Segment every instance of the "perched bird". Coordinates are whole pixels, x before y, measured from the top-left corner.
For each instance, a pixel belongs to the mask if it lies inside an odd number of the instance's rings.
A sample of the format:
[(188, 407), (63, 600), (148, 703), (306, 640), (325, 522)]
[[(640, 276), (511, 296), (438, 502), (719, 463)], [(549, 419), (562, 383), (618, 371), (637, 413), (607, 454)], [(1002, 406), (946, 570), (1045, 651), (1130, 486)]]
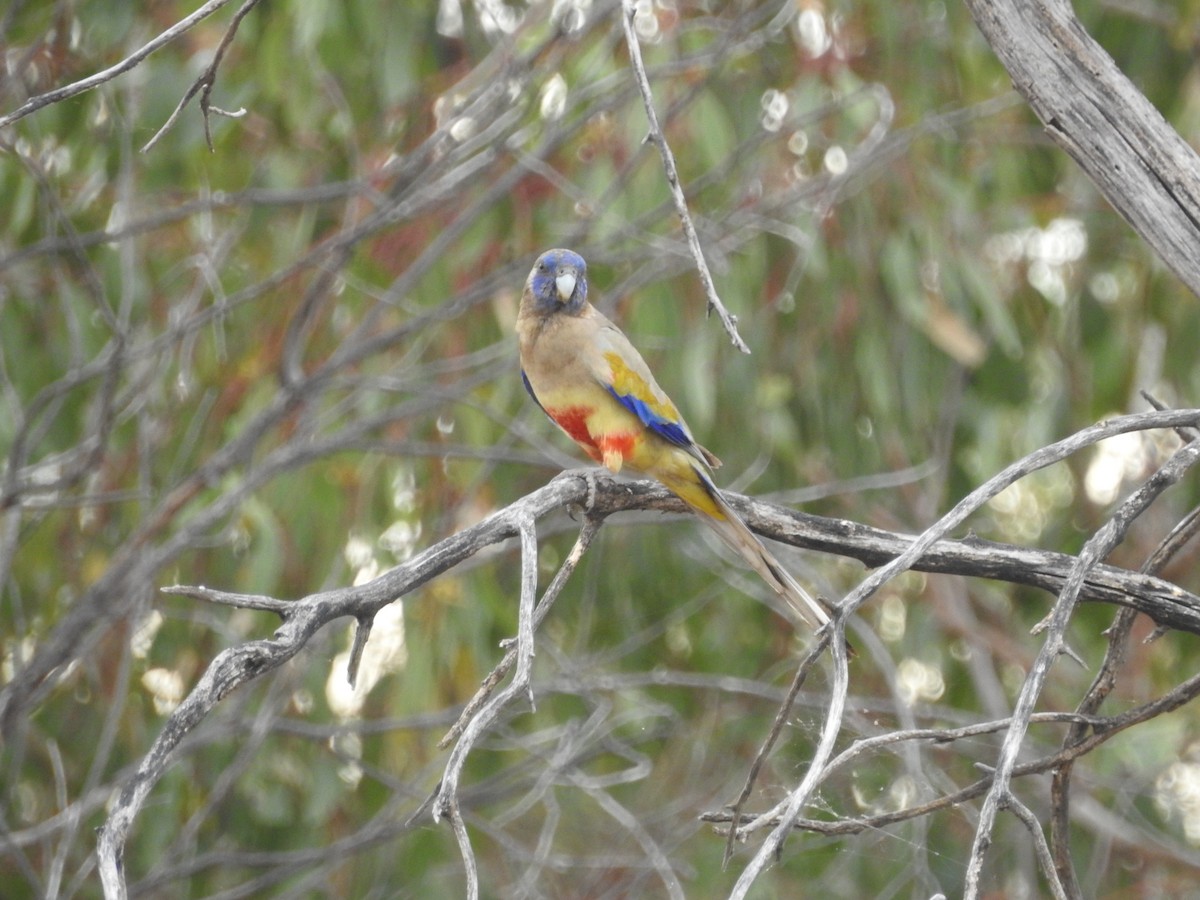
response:
[(790, 575), (731, 508), (709, 476), (721, 460), (696, 442), (677, 408), (657, 384), (648, 367), (626, 336), (588, 301), (585, 259), (569, 249), (552, 249), (539, 256), (525, 284), (516, 325), (524, 385), (539, 407), (591, 457), (615, 474), (624, 467), (654, 477), (686, 503), (784, 599), (803, 621), (817, 629), (830, 621), (826, 612)]

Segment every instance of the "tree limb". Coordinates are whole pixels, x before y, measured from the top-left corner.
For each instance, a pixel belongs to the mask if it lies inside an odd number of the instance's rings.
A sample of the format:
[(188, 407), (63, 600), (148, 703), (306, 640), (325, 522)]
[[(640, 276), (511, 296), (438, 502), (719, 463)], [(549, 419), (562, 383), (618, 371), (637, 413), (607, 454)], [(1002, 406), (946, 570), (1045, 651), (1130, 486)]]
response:
[(663, 133), (654, 108), (650, 86), (642, 59), (634, 22), (637, 11), (635, 2), (623, 0), (621, 17), (634, 74), (645, 108), (649, 124), (649, 139), (659, 148), (672, 198), (695, 262), (706, 295), (709, 312), (716, 312), (733, 345), (744, 353), (750, 353), (749, 348), (738, 333), (736, 317), (730, 314), (718, 296), (693, 222), (689, 213), (672, 151)]
[[(623, 481), (590, 469), (564, 473), (542, 488), (363, 585), (325, 591), (288, 604), (271, 598), (231, 594), (202, 587), (167, 587), (170, 593), (276, 613), (284, 620), (271, 639), (249, 641), (218, 654), (190, 694), (174, 712), (120, 796), (101, 831), (98, 849), (103, 884), (109, 898), (125, 897), (121, 858), (126, 836), (153, 785), (162, 777), (179, 742), (234, 689), (281, 665), (301, 650), (318, 630), (338, 618), (349, 616), (362, 622), (480, 550), (531, 530), (535, 522), (556, 510), (589, 501), (589, 519), (598, 522), (617, 512), (634, 509), (673, 511), (683, 508), (677, 499), (655, 483)], [(1106, 437), (1132, 430), (1200, 425), (1200, 410), (1145, 412), (1101, 423), (1028, 456), (985, 483), (887, 565), (865, 580), (847, 601), (851, 612), (888, 578), (916, 564), (942, 544), (953, 544), (940, 537), (988, 498), (1025, 475)], [(845, 522), (805, 517), (730, 494), (732, 505), (747, 512), (751, 527), (799, 546), (823, 543), (827, 550), (835, 535), (848, 534)], [(1164, 621), (1177, 621), (1200, 633), (1200, 599), (1159, 581), (1169, 600), (1141, 597), (1140, 606)], [(775, 823), (769, 845), (773, 854), (820, 780), (806, 777), (785, 805), (755, 820), (756, 825)], [(1113, 591), (1127, 590), (1130, 604), (1158, 579), (1114, 569), (1108, 575), (1109, 585), (1092, 596), (1114, 602)], [(528, 686), (526, 660), (523, 680), (513, 682), (503, 696), (493, 697), (487, 709), (497, 709)], [(1076, 562), (1073, 570), (1043, 577), (1072, 578), (1082, 596), (1088, 590), (1087, 570)], [(841, 715), (827, 717), (821, 747), (827, 757), (840, 726)], [(577, 564), (594, 526), (587, 527), (564, 567), (566, 575)], [(745, 892), (770, 855), (759, 855), (739, 883)], [(847, 686), (844, 656), (833, 650), (841, 676), (836, 694), (844, 702)], [(453, 790), (442, 798), (439, 810), (454, 813)], [(528, 635), (518, 656), (532, 652), (530, 620)], [(843, 643), (841, 617), (833, 633), (834, 643)], [(870, 552), (881, 552), (873, 534)], [(793, 527), (802, 520), (809, 532)], [(772, 517), (785, 527), (770, 527)], [(839, 703), (830, 703), (829, 710), (841, 710)], [(561, 590), (561, 579), (551, 587)], [(998, 567), (987, 569), (992, 578)], [(529, 557), (527, 536), (524, 557)]]
[(80, 80), (33, 97), (12, 112), (0, 117), (0, 128), (7, 126), (42, 108), (93, 89), (136, 67), (146, 58), (172, 41), (231, 1), (229, 0), (210, 0), (191, 14), (170, 27), (121, 61), (106, 69)]
[(1047, 134), (1079, 164), (1107, 200), (1193, 293), (1200, 294), (1200, 157), (1121, 71), (1106, 51), (1083, 29), (1068, 0), (966, 0), (973, 17), (1020, 92), (1045, 126)]

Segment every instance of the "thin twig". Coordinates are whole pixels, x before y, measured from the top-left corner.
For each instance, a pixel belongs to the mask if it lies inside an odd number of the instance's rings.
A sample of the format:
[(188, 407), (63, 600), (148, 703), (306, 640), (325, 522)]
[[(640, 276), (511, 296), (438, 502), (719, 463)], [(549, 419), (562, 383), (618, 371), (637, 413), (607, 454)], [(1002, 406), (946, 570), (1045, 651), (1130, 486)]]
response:
[(148, 153), (175, 123), (190, 100), (199, 92), (201, 97), (199, 103), (202, 114), (206, 142), (210, 152), (214, 152), (210, 123), (210, 112), (231, 118), (239, 118), (247, 114), (244, 108), (231, 112), (210, 105), (211, 93), (216, 81), (219, 66), (237, 31), (244, 18), (261, 0), (244, 0), (243, 4), (234, 15), (214, 54), (213, 58), (203, 72), (189, 87), (167, 120), (147, 143), (141, 149), (141, 153)]
[[(1200, 675), (1195, 675), (1160, 697), (1114, 716), (1085, 718), (1092, 731), (1086, 738), (1068, 747), (1063, 747), (1051, 755), (1017, 765), (1012, 772), (1015, 778), (1047, 772), (1086, 755), (1126, 730), (1182, 707), (1200, 695)], [(846, 835), (881, 828), (954, 807), (984, 794), (992, 784), (993, 772), (957, 791), (918, 805), (869, 817), (843, 819), (836, 821), (797, 819), (794, 828), (825, 835)], [(823, 778), (871, 750), (905, 741), (926, 740), (944, 744), (1006, 729), (1011, 725), (1012, 717), (952, 729), (919, 729), (889, 733), (857, 741), (831, 761), (826, 767)], [(1073, 712), (1033, 714), (1031, 723), (1081, 721)], [(748, 824), (764, 818), (771, 824), (779, 823), (783, 803), (772, 810), (756, 816), (743, 815), (736, 821)], [(701, 821), (721, 824), (735, 821), (728, 810), (702, 814)]]
[(751, 351), (738, 332), (736, 317), (729, 313), (718, 296), (682, 189), (674, 157), (659, 123), (654, 107), (650, 86), (642, 58), (634, 24), (637, 9), (634, 0), (623, 0), (622, 21), (635, 77), (643, 100), (649, 124), (649, 137), (659, 148), (672, 198), (695, 262), (707, 299), (707, 308), (710, 313), (715, 311), (734, 346), (747, 355)]
[(1015, 796), (1010, 795), (1007, 800), (1007, 806), (1025, 826), (1032, 839), (1039, 865), (1045, 876), (1055, 900), (1068, 900), (1068, 895), (1057, 875), (1055, 863), (1040, 822), (1031, 810)]
[[(518, 645), (514, 651), (516, 655), (516, 671), (512, 680), (506, 688), (488, 700), (473, 718), (468, 721), (450, 755), (433, 808), (433, 814), (435, 821), (456, 802), (458, 780), (467, 756), (475, 743), (504, 707), (519, 694), (528, 690), (533, 655), (532, 638), (532, 622), (520, 622), (518, 628)], [(522, 584), (519, 610), (520, 618), (532, 618), (536, 585), (537, 548), (535, 520), (526, 514), (518, 514), (516, 522), (521, 540), (522, 568)]]
[[(1051, 814), (1050, 820), (1051, 830), (1050, 842), (1057, 878), (1067, 896), (1075, 900), (1082, 900), (1083, 894), (1076, 875), (1071, 852), (1070, 792), (1075, 760), (1071, 760), (1053, 770), (1050, 788)], [(1077, 713), (1088, 716), (1096, 712), (1115, 687), (1118, 673), (1124, 666), (1128, 655), (1130, 638), (1136, 613), (1128, 608), (1118, 611), (1111, 626), (1106, 631), (1108, 646), (1096, 676), (1076, 708)], [(1163, 539), (1139, 569), (1145, 575), (1156, 575), (1193, 538), (1200, 519), (1200, 509), (1193, 508)], [(1086, 737), (1088, 726), (1082, 721), (1072, 725), (1063, 741), (1063, 748), (1072, 746)], [(1186, 442), (1196, 439), (1195, 430), (1179, 428), (1175, 432)], [(1157, 411), (1167, 408), (1145, 390), (1142, 395)]]
[(685, 894), (677, 876), (671, 866), (669, 858), (664, 850), (634, 814), (617, 800), (609, 790), (599, 788), (590, 783), (594, 780), (575, 775), (570, 777), (570, 782), (587, 793), (603, 811), (607, 813), (631, 834), (646, 854), (655, 872), (659, 875), (668, 896), (672, 900), (685, 900)]
[(229, 0), (210, 0), (197, 10), (166, 30), (131, 54), (107, 69), (65, 86), (51, 90), (31, 98), (11, 113), (0, 117), (0, 128), (7, 126), (42, 108), (93, 89), (134, 68), (150, 55), (175, 39), (231, 1)]
[(466, 879), (466, 895), (469, 900), (478, 900), (479, 894), (479, 880), (476, 860), (456, 796), (450, 800), (451, 806), (446, 810), (446, 814), (450, 821), (464, 864)]
[(505, 707), (524, 691), (532, 702), (531, 670), (534, 651), (534, 631), (578, 563), (599, 526), (589, 516), (573, 549), (540, 603), (535, 606), (537, 563), (537, 541), (533, 517), (518, 517), (518, 524), (522, 541), (522, 584), (517, 647), (510, 650), (504, 661), (515, 654), (516, 670), (510, 683), (496, 694), (489, 696), (497, 678), (494, 671), (442, 743), (455, 740), (432, 806), (435, 822), (442, 813), (457, 809), (458, 783), (468, 755)]
[(519, 606), (519, 621), (516, 671), (510, 684), (491, 698), (469, 722), (449, 755), (438, 791), (431, 812), (436, 823), (444, 813), (451, 819), (467, 875), (467, 893), (470, 900), (478, 898), (478, 881), (475, 855), (461, 818), (458, 795), (458, 783), (468, 755), (476, 743), (507, 705), (524, 691), (533, 703), (531, 676), (534, 643), (532, 619), (535, 606), (537, 579), (537, 543), (535, 519), (527, 513), (518, 514), (516, 523), (521, 541), (522, 576)]
[(160, 593), (179, 596), (237, 608), (270, 611), (286, 619), (294, 604), (268, 596), (236, 593), (218, 590), (202, 586), (173, 585), (160, 588)]

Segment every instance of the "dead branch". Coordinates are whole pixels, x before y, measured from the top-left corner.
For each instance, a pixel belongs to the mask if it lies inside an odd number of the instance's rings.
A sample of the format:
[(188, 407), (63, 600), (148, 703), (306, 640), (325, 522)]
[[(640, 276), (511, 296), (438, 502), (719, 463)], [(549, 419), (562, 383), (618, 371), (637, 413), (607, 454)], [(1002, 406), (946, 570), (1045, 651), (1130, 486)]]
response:
[[(979, 896), (983, 861), (991, 841), (996, 816), (1000, 808), (1008, 806), (1012, 797), (1009, 785), (1032, 713), (1048, 677), (1050, 669), (1064, 649), (1066, 628), (1078, 599), (1080, 587), (1088, 569), (1107, 556), (1123, 539), (1134, 521), (1169, 487), (1177, 482), (1200, 458), (1200, 442), (1194, 441), (1185, 445), (1123, 504), (1101, 529), (1087, 542), (1047, 620), (1046, 639), (1031, 670), (1026, 677), (1014, 711), (1013, 720), (1006, 733), (993, 782), (982, 807), (965, 879), (965, 896)], [(1053, 882), (1062, 890), (1056, 876)]]
[[(523, 534), (522, 628), (515, 653), (518, 674), (499, 695), (487, 696), (503, 677), (508, 658), (486, 682), (481, 695), (449, 737), (457, 741), (433, 812), (458, 821), (457, 782), (466, 756), (498, 712), (519, 695), (530, 691), (529, 666), (533, 650), (533, 630), (581, 558), (599, 522), (617, 512), (633, 509), (676, 511), (681, 505), (658, 485), (624, 481), (591, 470), (564, 473), (544, 487), (364, 585), (323, 592), (289, 603), (272, 598), (231, 594), (204, 587), (172, 587), (168, 592), (207, 601), (272, 612), (283, 620), (271, 639), (251, 641), (218, 654), (185, 701), (175, 710), (114, 807), (102, 831), (99, 850), (106, 892), (110, 897), (124, 897), (121, 856), (126, 837), (154, 784), (162, 777), (179, 742), (233, 690), (273, 670), (295, 656), (317, 631), (338, 618), (353, 617), (362, 629), (376, 613), (486, 547)], [(1102, 423), (1030, 455), (989, 480), (858, 587), (844, 603), (843, 610), (856, 610), (886, 579), (916, 564), (987, 499), (1026, 475), (1111, 435), (1131, 430), (1200, 425), (1200, 410), (1141, 413)], [(835, 671), (840, 673), (827, 714), (817, 758), (799, 787), (783, 803), (736, 829), (741, 836), (768, 825), (774, 830), (743, 874), (735, 893), (744, 895), (791, 829), (824, 775), (842, 719), (848, 685), (841, 617), (833, 630)], [(536, 612), (532, 603), (536, 554), (533, 524), (551, 512), (587, 501), (592, 504), (583, 534)], [(803, 547), (813, 537), (794, 528), (786, 512), (733, 496), (734, 504), (747, 512), (748, 522), (762, 533)], [(1140, 594), (1150, 576), (1109, 574), (1131, 596)], [(1077, 561), (1065, 575), (1070, 591), (1082, 592), (1089, 567)], [(1155, 492), (1180, 476), (1185, 466), (1178, 462), (1155, 481)], [(819, 543), (828, 548), (845, 523), (826, 522)], [(1191, 461), (1197, 456), (1196, 445), (1188, 444), (1179, 458)], [(460, 843), (469, 872), (473, 866), (468, 843)], [(998, 566), (980, 567), (988, 577), (995, 577)], [(1159, 601), (1143, 597), (1141, 604), (1157, 609)], [(804, 517), (809, 529), (823, 520)], [(1142, 504), (1158, 493), (1147, 491)], [(1160, 609), (1162, 618), (1178, 617)], [(769, 527), (772, 520), (786, 527)]]
[(744, 354), (751, 351), (738, 333), (736, 319), (728, 311), (717, 294), (696, 229), (689, 212), (672, 151), (663, 133), (654, 107), (652, 94), (642, 57), (635, 26), (637, 8), (633, 0), (622, 0), (622, 23), (634, 76), (643, 100), (649, 126), (648, 139), (658, 147), (675, 208), (680, 220), (707, 298), (709, 312), (716, 312), (733, 345)]
[(1194, 294), (1200, 291), (1200, 157), (1120, 70), (1111, 57), (1084, 29), (1067, 0), (967, 0), (967, 5), (981, 31), (1009, 73), (1015, 86), (1044, 125), (1048, 135), (1079, 164), (1107, 200)]
[(135, 68), (149, 56), (174, 40), (227, 4), (231, 0), (211, 0), (117, 63), (110, 67), (83, 79), (30, 98), (13, 112), (0, 116), (0, 128), (6, 127), (38, 110), (96, 88)]

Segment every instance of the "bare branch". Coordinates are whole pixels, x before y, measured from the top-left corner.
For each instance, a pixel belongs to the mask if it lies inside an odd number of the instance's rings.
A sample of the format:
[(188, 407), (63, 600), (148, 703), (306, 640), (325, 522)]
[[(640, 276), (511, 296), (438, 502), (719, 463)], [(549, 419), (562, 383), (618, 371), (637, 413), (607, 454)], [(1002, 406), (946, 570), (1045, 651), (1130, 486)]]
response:
[[(585, 518), (584, 525), (576, 542), (566, 559), (534, 610), (532, 628), (536, 631), (565, 586), (567, 580), (580, 562), (602, 524), (602, 520), (589, 515)], [(488, 699), (518, 658), (518, 648), (509, 648), (502, 660), (483, 681), (480, 688), (464, 708), (454, 725), (439, 742), (439, 748), (445, 748), (459, 740), (468, 723), (476, 717)], [(595, 503), (594, 489), (589, 497)]]
[(1050, 616), (1047, 638), (1024, 682), (997, 763), (994, 781), (981, 810), (965, 880), (965, 897), (979, 896), (983, 861), (991, 841), (991, 834), (998, 810), (1012, 800), (1009, 785), (1033, 709), (1040, 696), (1051, 666), (1061, 652), (1067, 624), (1077, 602), (1081, 585), (1088, 570), (1111, 552), (1123, 539), (1132, 523), (1164, 490), (1178, 481), (1186, 471), (1200, 459), (1200, 442), (1194, 441), (1179, 449), (1164, 466), (1120, 506), (1116, 513), (1086, 544)]
[[(1015, 765), (1012, 775), (1016, 778), (1048, 772), (1077, 760), (1126, 730), (1184, 706), (1200, 695), (1200, 674), (1190, 678), (1155, 700), (1113, 716), (1081, 717), (1073, 713), (1034, 713), (1029, 723), (1074, 723), (1089, 726), (1090, 732), (1084, 739), (1044, 757)], [(993, 783), (992, 773), (968, 786), (930, 801), (895, 811), (859, 818), (844, 818), (834, 822), (800, 819), (793, 824), (796, 829), (827, 835), (850, 834), (881, 828), (937, 811), (956, 807), (987, 792)], [(826, 765), (826, 777), (855, 759), (880, 747), (908, 741), (932, 741), (943, 744), (1007, 730), (1013, 723), (1012, 716), (999, 720), (979, 723), (952, 729), (935, 728), (894, 731), (857, 741)], [(702, 814), (701, 820), (717, 824), (736, 822), (748, 824), (761, 818), (743, 813), (738, 820), (727, 810)], [(780, 820), (775, 816), (767, 824), (775, 824)]]
[[(791, 714), (795, 700), (809, 673), (829, 643), (830, 633), (826, 628), (818, 637), (817, 641), (809, 647), (798, 666), (787, 695), (780, 706), (768, 735), (749, 769), (743, 789), (731, 807), (731, 821), (741, 821), (743, 808), (751, 795), (759, 774), (781, 734)], [(732, 858), (736, 841), (744, 835), (737, 827), (729, 830), (722, 866), (727, 866)]]
[(1039, 865), (1050, 885), (1052, 895), (1057, 900), (1067, 900), (1068, 895), (1056, 872), (1054, 861), (1040, 823), (1032, 811), (1015, 796), (1009, 795), (1006, 805), (1026, 828), (1032, 839)]
[(736, 318), (729, 313), (718, 296), (681, 186), (673, 154), (659, 124), (648, 80), (642, 59), (635, 26), (636, 6), (634, 0), (622, 0), (622, 21), (634, 74), (644, 103), (649, 124), (649, 137), (659, 148), (672, 198), (679, 216), (706, 295), (709, 312), (716, 312), (733, 345), (745, 354), (751, 352), (738, 332)]
[[(1054, 770), (1050, 788), (1051, 810), (1051, 844), (1056, 877), (1066, 895), (1081, 899), (1083, 895), (1075, 873), (1070, 846), (1070, 794), (1074, 763), (1072, 759)], [(1107, 632), (1108, 646), (1096, 676), (1075, 711), (1082, 715), (1090, 715), (1096, 712), (1115, 687), (1118, 673), (1126, 661), (1135, 613), (1127, 608), (1119, 611)], [(1200, 509), (1193, 509), (1161, 542), (1140, 569), (1144, 574), (1156, 574), (1194, 537), (1200, 521)], [(1088, 727), (1083, 721), (1073, 724), (1063, 742), (1063, 747), (1069, 747), (1085, 739)], [(1185, 441), (1194, 440), (1194, 434), (1178, 428), (1176, 433)], [(1157, 410), (1165, 408), (1143, 391), (1143, 395)]]
[[(588, 470), (586, 477), (566, 472), (543, 488), (363, 586), (333, 590), (288, 604), (266, 598), (228, 594), (203, 588), (174, 588), (170, 591), (277, 613), (285, 620), (271, 640), (252, 641), (218, 655), (187, 699), (176, 709), (113, 810), (101, 834), (101, 867), (110, 896), (122, 896), (120, 853), (130, 826), (149, 792), (166, 769), (175, 747), (230, 691), (291, 659), (318, 629), (340, 617), (370, 618), (374, 613), (489, 544), (523, 534), (523, 638), (515, 651), (518, 677), (470, 718), (468, 726), (451, 733), (457, 741), (435, 811), (453, 810), (457, 776), (468, 750), (500, 709), (527, 688), (536, 615), (532, 602), (537, 543), (532, 538), (532, 523), (550, 511), (587, 498), (594, 503), (591, 515), (599, 519), (625, 507), (672, 508), (674, 502), (660, 489), (612, 480)], [(915, 547), (924, 552), (971, 510), (1011, 481), (1106, 436), (1138, 428), (1171, 426), (1200, 422), (1200, 411), (1155, 412), (1122, 418), (1089, 428), (1010, 467), (971, 495), (893, 561), (868, 578), (846, 601), (845, 609), (853, 609), (869, 595), (866, 587), (919, 558)], [(823, 731), (818, 760), (781, 810), (759, 817), (743, 831), (753, 830), (779, 817), (772, 835), (738, 883), (743, 894), (777, 848), (817, 786), (841, 725), (847, 685), (844, 640), (839, 619), (834, 650), (836, 684)], [(590, 542), (594, 526), (586, 526), (573, 551), (538, 609), (547, 609)], [(1076, 564), (1077, 591), (1086, 569)], [(1183, 471), (1178, 466), (1170, 472), (1175, 478)]]
[(738, 829), (741, 834), (748, 834), (777, 816), (777, 824), (739, 877), (731, 894), (731, 900), (744, 898), (773, 857), (777, 857), (787, 836), (819, 785), (825, 768), (833, 754), (835, 742), (843, 724), (845, 707), (849, 684), (847, 646), (844, 635), (844, 616), (837, 614), (830, 623), (833, 627), (830, 637), (833, 673), (829, 704), (819, 743), (801, 783), (775, 811), (760, 817)]
[(209, 0), (198, 9), (116, 64), (91, 76), (33, 97), (9, 114), (0, 116), (1, 129), (40, 109), (93, 89), (133, 69), (151, 54), (160, 49), (227, 4), (231, 0)]
[(458, 782), (467, 757), (477, 741), (494, 721), (501, 710), (522, 693), (528, 693), (532, 703), (532, 689), (530, 679), (534, 652), (532, 619), (535, 602), (537, 562), (537, 544), (534, 520), (526, 512), (517, 514), (516, 523), (521, 539), (522, 582), (519, 609), (519, 629), (516, 670), (513, 679), (502, 691), (490, 698), (468, 722), (458, 738), (447, 762), (444, 775), (433, 805), (433, 817), (436, 822), (442, 814), (455, 815), (459, 807)]
[(1067, 0), (966, 0), (972, 16), (1012, 78), (1014, 85), (1044, 124), (1048, 135), (1076, 161), (1113, 207), (1158, 254), (1168, 267), (1197, 295), (1200, 288), (1200, 157), (1117, 67), (1110, 55), (1085, 31)]
[(194, 586), (174, 585), (161, 588), (161, 593), (188, 597), (198, 600), (239, 608), (269, 611), (277, 614), (285, 621), (288, 617), (293, 604), (270, 597), (259, 595), (240, 594), (211, 589), (204, 586)]

